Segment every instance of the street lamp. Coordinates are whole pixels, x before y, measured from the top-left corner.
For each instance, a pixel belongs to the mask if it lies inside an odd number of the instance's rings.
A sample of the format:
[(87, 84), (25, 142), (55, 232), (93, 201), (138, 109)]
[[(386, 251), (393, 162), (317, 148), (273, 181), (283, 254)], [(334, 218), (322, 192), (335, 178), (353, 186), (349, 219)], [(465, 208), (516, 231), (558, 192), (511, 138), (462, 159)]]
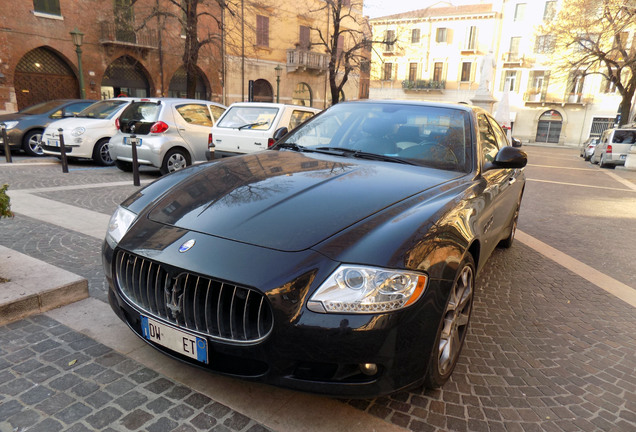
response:
[(79, 79), (80, 95), (83, 100), (85, 97), (84, 80), (82, 66), (82, 60), (81, 55), (82, 53), (81, 46), (83, 42), (83, 36), (85, 35), (76, 28), (70, 32), (73, 42), (75, 46), (78, 59), (78, 67)]
[(279, 102), (279, 95), (280, 83), (280, 79), (283, 68), (279, 65), (278, 64), (275, 68), (276, 80), (277, 84), (276, 101), (278, 104)]

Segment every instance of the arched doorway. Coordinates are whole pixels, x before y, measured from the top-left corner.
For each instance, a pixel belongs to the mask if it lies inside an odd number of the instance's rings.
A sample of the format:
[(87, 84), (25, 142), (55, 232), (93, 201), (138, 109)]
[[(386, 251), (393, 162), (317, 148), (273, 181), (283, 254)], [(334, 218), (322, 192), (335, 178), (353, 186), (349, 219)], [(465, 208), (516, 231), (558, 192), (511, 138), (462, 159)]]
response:
[(110, 98), (119, 96), (140, 97), (150, 97), (150, 86), (145, 69), (140, 63), (133, 58), (128, 56), (124, 56), (117, 59), (109, 65), (102, 80), (101, 87), (101, 95), (102, 99)]
[[(185, 69), (182, 65), (174, 74), (169, 85), (169, 97), (187, 98), (186, 75)], [(196, 89), (194, 97), (197, 99), (208, 100), (211, 98), (208, 90), (207, 80), (200, 69), (197, 67), (197, 74)]]
[(536, 136), (535, 142), (551, 143), (558, 143), (562, 127), (563, 118), (559, 112), (555, 110), (551, 110), (543, 113), (539, 118)]
[(311, 107), (313, 102), (312, 92), (310, 86), (303, 82), (297, 84), (293, 94), (292, 104), (299, 105)]
[(267, 80), (259, 79), (254, 81), (253, 92), (253, 101), (258, 102), (274, 102), (273, 89), (271, 84)]
[(39, 47), (28, 52), (21, 58), (16, 67), (14, 77), (14, 86), (19, 110), (38, 103), (56, 99), (80, 98), (79, 87), (74, 71), (64, 59), (51, 50), (45, 47)]

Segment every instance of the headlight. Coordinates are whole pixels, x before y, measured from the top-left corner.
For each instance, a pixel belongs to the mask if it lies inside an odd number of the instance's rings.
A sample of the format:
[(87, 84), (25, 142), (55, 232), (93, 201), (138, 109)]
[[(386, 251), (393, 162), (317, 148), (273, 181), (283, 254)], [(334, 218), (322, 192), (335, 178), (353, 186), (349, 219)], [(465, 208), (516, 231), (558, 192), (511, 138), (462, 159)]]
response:
[(398, 310), (409, 306), (417, 301), (426, 288), (427, 276), (423, 274), (414, 272), (350, 265), (341, 265), (318, 289), (308, 302), (308, 308), (314, 312), (323, 313), (378, 313)]
[(86, 129), (83, 127), (76, 127), (71, 131), (71, 135), (75, 137), (77, 137), (81, 135), (85, 132)]
[(134, 213), (120, 206), (119, 206), (110, 219), (106, 235), (106, 240), (113, 249), (116, 246), (131, 226), (137, 215)]
[(5, 121), (4, 123), (6, 127), (7, 130), (14, 128), (18, 123), (18, 121)]

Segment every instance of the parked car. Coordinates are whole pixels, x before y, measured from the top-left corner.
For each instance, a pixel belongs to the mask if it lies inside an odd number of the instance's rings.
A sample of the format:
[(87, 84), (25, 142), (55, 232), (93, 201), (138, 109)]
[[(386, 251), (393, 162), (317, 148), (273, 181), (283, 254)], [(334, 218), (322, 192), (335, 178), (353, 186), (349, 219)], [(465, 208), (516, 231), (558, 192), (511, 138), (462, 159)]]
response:
[(71, 158), (84, 158), (91, 159), (98, 164), (104, 166), (109, 166), (114, 164), (109, 152), (109, 140), (117, 131), (115, 120), (125, 107), (135, 99), (132, 98), (116, 98), (97, 102), (87, 107), (72, 118), (68, 118), (52, 122), (43, 132), (41, 146), (44, 154), (60, 156), (61, 152), (59, 128), (63, 129), (65, 149), (66, 154)]
[[(10, 148), (15, 149), (22, 149), (27, 155), (34, 156), (39, 156), (44, 154), (40, 146), (44, 129), (53, 121), (68, 117), (72, 117), (96, 101), (92, 100), (78, 99), (71, 100), (53, 100), (37, 104), (24, 109), (15, 113), (0, 115), (0, 123), (5, 123), (7, 130), (7, 136)], [(2, 136), (0, 136), (0, 147), (3, 146)]]
[(164, 176), (123, 202), (112, 216), (103, 247), (103, 259), (112, 309), (144, 341), (167, 355), (212, 371), (307, 391), (342, 396), (377, 396), (422, 383), (430, 387), (440, 387), (450, 376), (458, 360), (474, 303), (476, 277), (497, 245), (512, 246), (525, 183), (526, 153), (509, 145), (498, 123), (484, 110), (471, 106), (426, 102), (362, 101), (339, 103), (295, 129), (269, 150), (198, 165)]
[(231, 156), (259, 151), (270, 147), (275, 143), (274, 134), (278, 131), (280, 136), (296, 127), (322, 110), (316, 108), (283, 104), (246, 102), (232, 104), (213, 128), (209, 139), (210, 147), (208, 159)]
[(580, 145), (580, 157), (583, 157), (585, 161), (589, 161), (594, 152), (595, 147), (598, 143), (599, 139), (598, 137), (590, 137)]
[(167, 98), (146, 98), (133, 102), (123, 110), (116, 122), (118, 132), (111, 138), (109, 148), (110, 154), (117, 167), (125, 171), (132, 171), (132, 149), (130, 143), (131, 135), (136, 135), (139, 139), (137, 151), (139, 164), (157, 167), (164, 174), (178, 170), (198, 161), (205, 161), (210, 129), (227, 108), (219, 103), (193, 99)]
[(600, 140), (591, 156), (590, 161), (593, 165), (597, 163), (603, 168), (607, 167), (614, 168), (618, 165), (625, 165), (626, 158), (630, 151), (631, 146), (636, 143), (636, 128), (613, 128), (605, 130), (601, 136)]

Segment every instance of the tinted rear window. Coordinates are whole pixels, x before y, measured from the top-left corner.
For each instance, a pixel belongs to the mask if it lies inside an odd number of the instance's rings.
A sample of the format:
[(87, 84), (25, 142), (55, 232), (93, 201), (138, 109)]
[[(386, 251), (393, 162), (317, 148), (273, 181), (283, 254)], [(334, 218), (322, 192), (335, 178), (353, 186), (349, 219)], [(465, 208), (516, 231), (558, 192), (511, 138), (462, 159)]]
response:
[(119, 118), (121, 132), (132, 133), (132, 126), (135, 125), (134, 132), (136, 134), (145, 135), (149, 133), (150, 129), (154, 123), (158, 120), (161, 109), (161, 103), (151, 102), (133, 102), (124, 110)]
[(632, 144), (636, 143), (636, 130), (616, 130), (614, 135), (613, 142), (614, 143)]

